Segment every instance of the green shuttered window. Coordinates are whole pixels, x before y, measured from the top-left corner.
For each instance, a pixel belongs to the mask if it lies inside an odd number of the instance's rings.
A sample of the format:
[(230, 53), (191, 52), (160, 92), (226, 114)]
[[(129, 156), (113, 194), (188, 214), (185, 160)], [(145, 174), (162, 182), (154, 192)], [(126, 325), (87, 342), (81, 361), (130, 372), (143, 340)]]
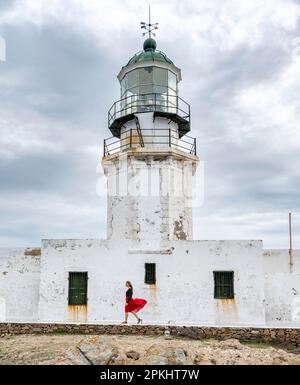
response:
[(145, 283), (148, 284), (155, 284), (156, 282), (156, 267), (155, 263), (146, 263), (145, 266)]
[(69, 305), (86, 305), (87, 303), (87, 288), (88, 276), (87, 272), (69, 272), (69, 294), (68, 301)]
[(234, 272), (230, 271), (231, 272), (225, 271), (215, 271), (214, 274), (214, 298), (217, 299), (233, 299), (234, 297)]

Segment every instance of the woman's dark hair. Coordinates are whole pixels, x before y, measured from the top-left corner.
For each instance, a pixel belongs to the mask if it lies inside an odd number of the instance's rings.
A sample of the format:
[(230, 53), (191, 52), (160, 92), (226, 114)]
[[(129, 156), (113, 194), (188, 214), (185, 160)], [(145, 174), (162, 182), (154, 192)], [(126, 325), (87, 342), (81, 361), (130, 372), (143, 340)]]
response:
[(130, 288), (133, 292), (133, 287), (130, 281), (126, 281), (126, 283)]

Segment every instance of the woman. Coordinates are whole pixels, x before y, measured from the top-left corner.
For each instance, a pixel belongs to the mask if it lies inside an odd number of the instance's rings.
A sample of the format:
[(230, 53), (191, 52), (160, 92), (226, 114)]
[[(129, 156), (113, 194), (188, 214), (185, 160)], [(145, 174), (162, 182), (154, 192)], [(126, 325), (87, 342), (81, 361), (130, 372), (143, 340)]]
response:
[(125, 322), (124, 320), (123, 324), (127, 324), (128, 320), (128, 314), (131, 313), (134, 315), (138, 322), (137, 321), (138, 324), (142, 323), (142, 319), (138, 317), (136, 313), (144, 307), (147, 302), (146, 300), (137, 298), (135, 299), (132, 298), (133, 294), (133, 287), (130, 281), (126, 281), (126, 289), (127, 287), (126, 296), (125, 317)]

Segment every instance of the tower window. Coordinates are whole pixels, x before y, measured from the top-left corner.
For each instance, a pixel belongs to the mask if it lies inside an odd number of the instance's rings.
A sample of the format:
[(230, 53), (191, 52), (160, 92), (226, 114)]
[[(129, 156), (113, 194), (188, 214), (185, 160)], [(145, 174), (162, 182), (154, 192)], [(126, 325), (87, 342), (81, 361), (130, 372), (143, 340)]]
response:
[(88, 273), (86, 272), (69, 272), (69, 292), (68, 301), (69, 305), (86, 305), (87, 303), (87, 291)]
[(154, 263), (146, 263), (145, 266), (145, 283), (148, 284), (155, 284), (156, 282), (156, 264)]
[(230, 271), (214, 271), (214, 298), (217, 299), (233, 299), (234, 297), (234, 272)]

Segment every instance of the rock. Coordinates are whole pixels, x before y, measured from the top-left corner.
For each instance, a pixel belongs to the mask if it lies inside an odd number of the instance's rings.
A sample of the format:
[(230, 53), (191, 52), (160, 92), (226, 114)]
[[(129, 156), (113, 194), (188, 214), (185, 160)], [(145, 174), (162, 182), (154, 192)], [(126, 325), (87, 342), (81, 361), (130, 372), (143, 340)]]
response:
[(110, 342), (107, 338), (102, 338), (99, 340), (91, 340), (86, 343), (79, 343), (77, 347), (84, 357), (93, 365), (106, 365), (114, 362), (119, 353), (117, 348), (113, 345)]
[(78, 350), (82, 353), (80, 354), (84, 354), (96, 349), (96, 346), (92, 344), (88, 343), (79, 343), (77, 346)]
[[(107, 335), (102, 335), (93, 340), (95, 341), (95, 343), (101, 346), (110, 346), (117, 341), (116, 340), (116, 339)], [(90, 339), (92, 340), (94, 339)]]
[[(273, 364), (276, 365), (281, 365), (290, 364), (294, 357), (295, 356), (284, 351), (285, 350), (278, 349), (276, 354), (273, 357)], [(299, 364), (300, 360), (300, 358), (298, 362)], [(296, 355), (295, 357), (297, 357)]]
[(132, 359), (134, 360), (138, 360), (140, 358), (140, 354), (136, 351), (130, 350), (132, 351), (127, 351), (126, 354), (127, 357)]
[(169, 360), (175, 357), (175, 352), (174, 348), (170, 347), (167, 347), (166, 350), (162, 350), (163, 348), (162, 346), (159, 353), (160, 357), (161, 356), (168, 358)]
[(61, 364), (78, 365), (91, 365), (91, 364), (78, 349), (76, 349), (72, 348), (72, 349), (67, 350), (65, 354), (65, 360), (62, 361)]
[(177, 331), (177, 335), (183, 337), (187, 337), (193, 339), (200, 339), (204, 337), (205, 335), (202, 329), (194, 328), (190, 327), (192, 328), (184, 328), (180, 329)]
[(166, 328), (164, 332), (164, 337), (166, 340), (170, 340), (172, 337), (169, 329)]
[(296, 357), (291, 357), (288, 362), (290, 366), (291, 365), (300, 365), (300, 357), (294, 356)]
[(181, 348), (176, 348), (175, 351), (175, 355), (176, 365), (188, 365), (189, 363), (187, 358), (188, 356), (187, 352), (183, 349)]
[(196, 354), (196, 355), (193, 362), (194, 365), (212, 365), (211, 361), (202, 354)]
[(237, 349), (239, 350), (243, 348), (243, 346), (240, 342), (239, 340), (235, 339), (227, 339), (227, 340), (219, 342), (219, 346), (226, 349)]
[[(182, 348), (179, 347), (174, 349), (175, 348), (169, 347), (164, 351), (160, 351), (159, 354), (152, 354), (152, 357), (162, 357), (164, 362), (167, 362), (168, 365), (185, 365), (192, 364), (191, 360), (188, 359), (188, 355), (186, 351)], [(157, 349), (156, 348), (152, 348), (151, 350), (152, 352)]]
[(288, 363), (284, 357), (280, 356), (273, 358), (273, 365), (288, 365)]
[(288, 354), (283, 350), (281, 349), (278, 349), (277, 352), (278, 355), (284, 357)]
[(145, 364), (150, 365), (168, 365), (168, 360), (167, 358), (160, 355), (156, 355), (154, 356), (150, 356), (149, 361)]
[(114, 359), (114, 356), (109, 363), (109, 364), (116, 365), (126, 365), (127, 363), (127, 358), (125, 354), (119, 354), (121, 355), (117, 355)]
[(154, 344), (150, 346), (146, 352), (146, 353), (148, 356), (155, 355), (159, 355), (161, 352), (161, 346), (158, 344)]
[(89, 351), (83, 355), (93, 364), (91, 365), (107, 365), (113, 363), (118, 355), (117, 351), (113, 349), (109, 349), (109, 350), (99, 353), (99, 351), (97, 350), (93, 351)]

